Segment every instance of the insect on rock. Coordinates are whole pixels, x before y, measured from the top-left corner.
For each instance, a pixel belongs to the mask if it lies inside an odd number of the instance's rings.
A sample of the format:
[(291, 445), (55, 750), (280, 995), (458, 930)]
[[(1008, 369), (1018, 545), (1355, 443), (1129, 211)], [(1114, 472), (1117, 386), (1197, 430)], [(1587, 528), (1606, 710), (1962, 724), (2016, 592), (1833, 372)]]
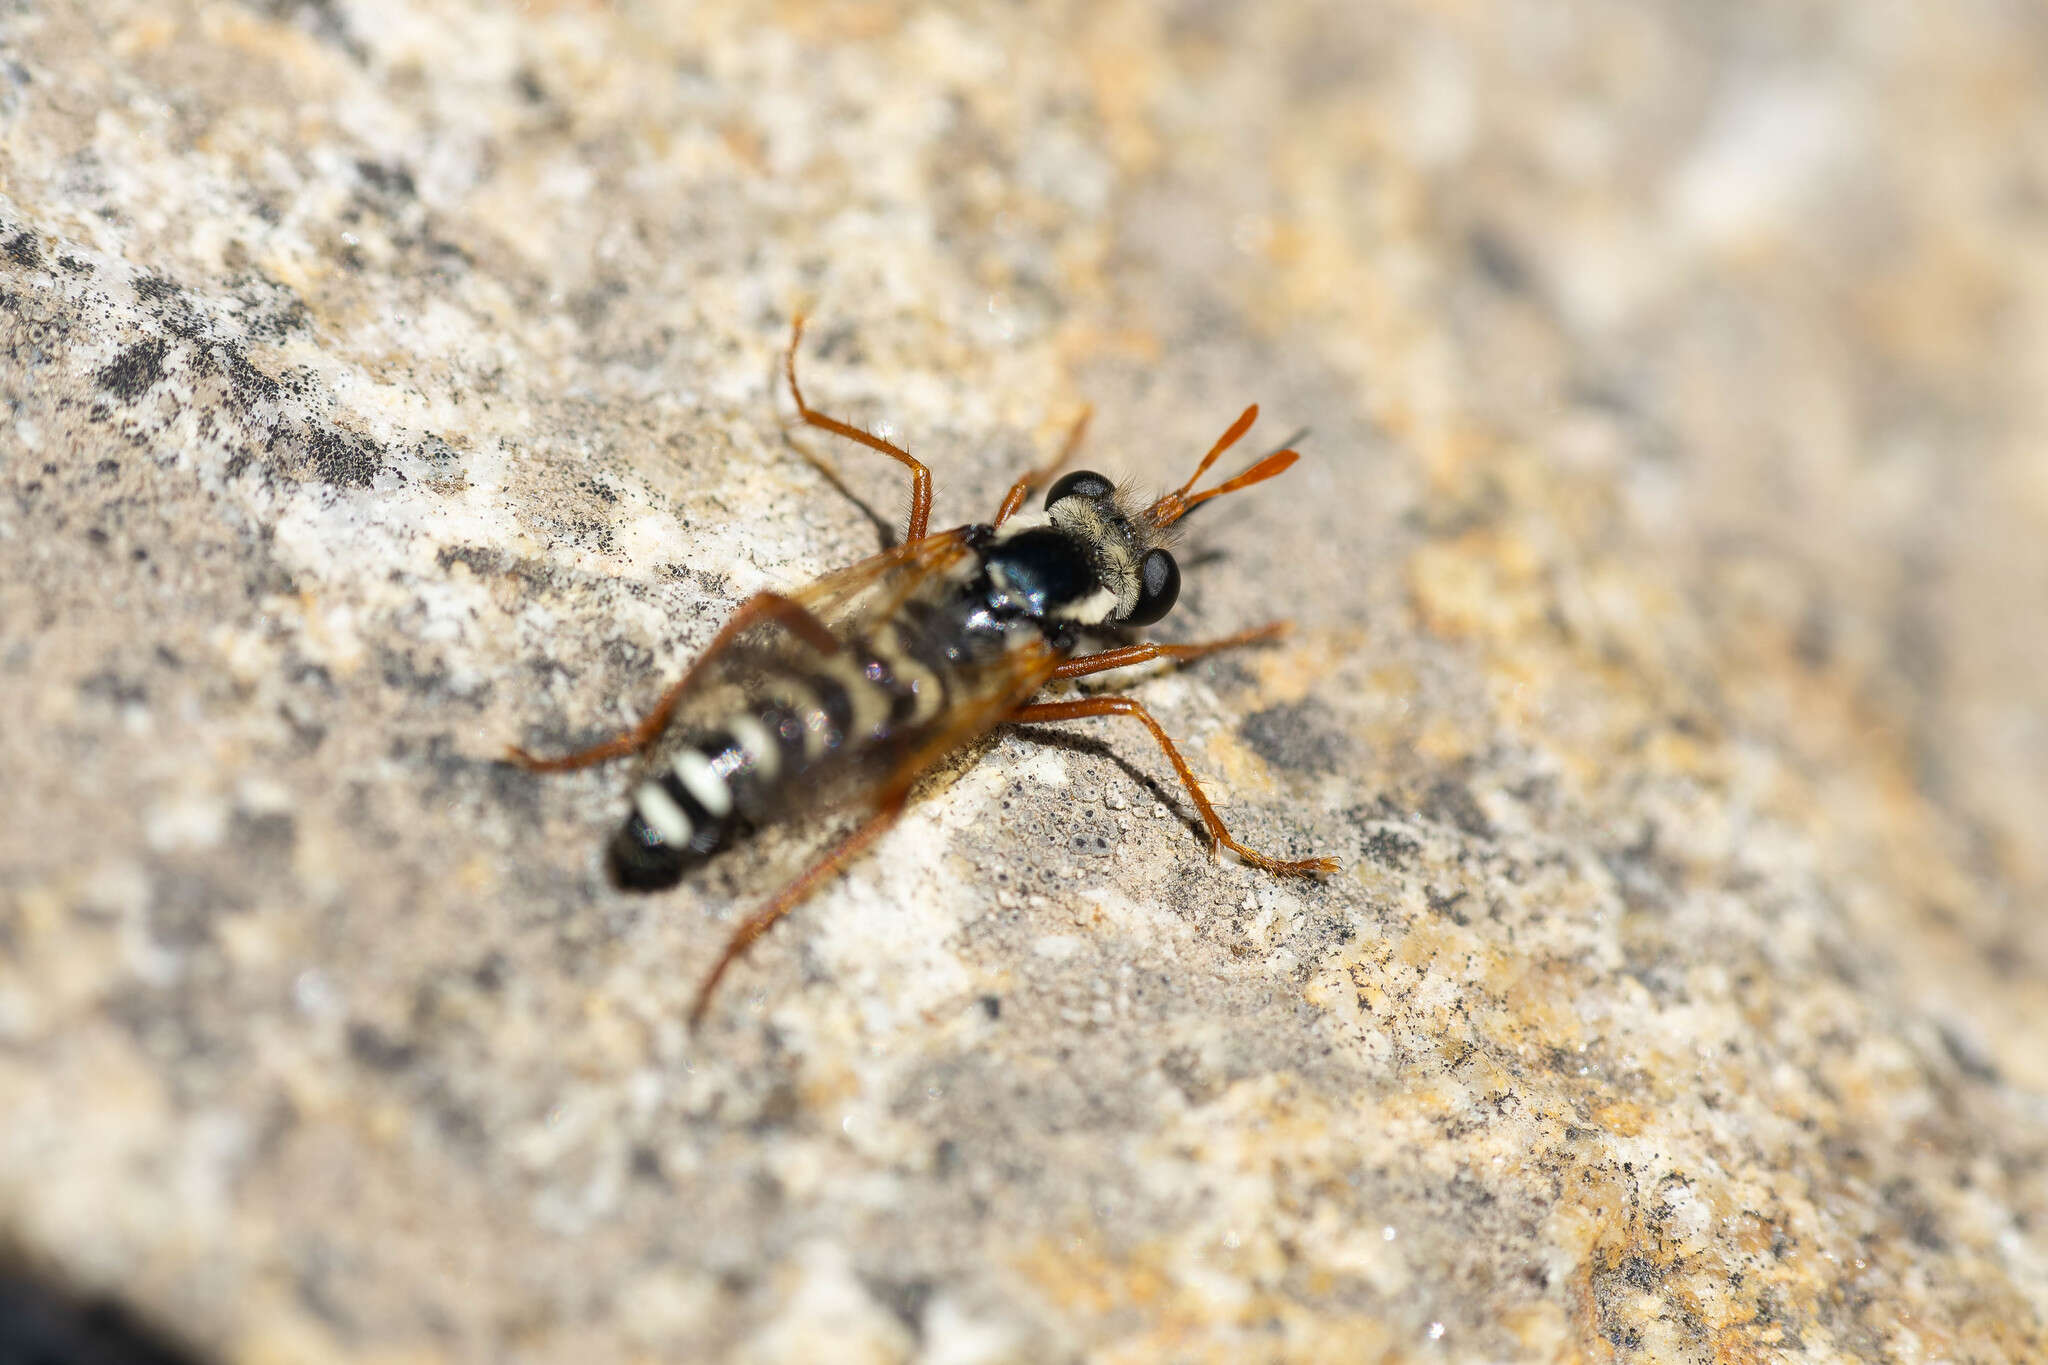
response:
[(893, 443), (817, 411), (805, 403), (795, 366), (804, 323), (797, 317), (783, 368), (801, 420), (896, 460), (910, 472), (912, 508), (902, 543), (792, 594), (762, 591), (742, 605), (692, 666), (632, 730), (580, 752), (547, 759), (512, 749), (510, 759), (533, 771), (567, 771), (618, 758), (638, 758), (629, 812), (606, 851), (609, 876), (623, 890), (664, 890), (754, 825), (854, 811), (859, 823), (738, 926), (697, 991), (690, 1023), (699, 1024), (723, 975), (758, 937), (881, 836), (898, 818), (917, 779), (946, 755), (1000, 725), (1123, 715), (1146, 727), (1173, 767), (1213, 842), (1263, 871), (1290, 876), (1332, 873), (1331, 859), (1279, 860), (1232, 837), (1172, 740), (1140, 702), (1121, 694), (1034, 701), (1046, 684), (1159, 660), (1185, 661), (1278, 637), (1284, 623), (1197, 645), (1130, 641), (1127, 631), (1161, 621), (1177, 602), (1181, 573), (1168, 547), (1174, 526), (1195, 506), (1275, 477), (1297, 462), (1297, 452), (1283, 448), (1200, 493), (1194, 486), (1255, 421), (1258, 409), (1250, 406), (1213, 445), (1184, 485), (1141, 507), (1102, 474), (1076, 471), (1049, 483), (1041, 511), (1021, 511), (1031, 491), (1050, 482), (1079, 444), (1085, 413), (1053, 464), (1017, 479), (991, 521), (930, 533), (931, 477), (927, 467)]

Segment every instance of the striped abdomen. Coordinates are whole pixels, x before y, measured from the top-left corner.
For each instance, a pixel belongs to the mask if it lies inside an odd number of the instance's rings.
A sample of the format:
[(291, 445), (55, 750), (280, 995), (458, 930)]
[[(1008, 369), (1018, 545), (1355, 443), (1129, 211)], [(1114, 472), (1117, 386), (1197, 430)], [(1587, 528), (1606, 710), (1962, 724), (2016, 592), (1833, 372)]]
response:
[(624, 889), (655, 890), (674, 885), (691, 866), (729, 845), (742, 828), (774, 821), (862, 763), (882, 767), (931, 731), (931, 723), (944, 711), (949, 685), (961, 681), (932, 630), (884, 626), (873, 638), (848, 642), (834, 655), (752, 661), (752, 687), (762, 699), (713, 727), (684, 735), (682, 744), (659, 744), (656, 759), (632, 794), (630, 813), (611, 843), (608, 862), (613, 881)]

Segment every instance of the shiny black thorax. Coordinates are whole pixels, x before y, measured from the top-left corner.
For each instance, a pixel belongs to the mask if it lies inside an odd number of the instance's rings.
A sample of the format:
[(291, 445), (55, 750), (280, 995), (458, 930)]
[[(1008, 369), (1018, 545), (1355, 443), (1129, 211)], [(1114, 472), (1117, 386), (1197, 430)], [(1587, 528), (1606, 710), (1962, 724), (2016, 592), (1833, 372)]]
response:
[(992, 527), (977, 525), (966, 528), (966, 542), (978, 561), (976, 570), (959, 583), (952, 599), (930, 624), (940, 635), (950, 630), (956, 637), (947, 655), (956, 663), (990, 662), (1009, 649), (1020, 632), (1037, 636), (1058, 653), (1071, 653), (1078, 645), (1073, 625), (1057, 617), (1058, 610), (1098, 590), (1099, 584), (1086, 548), (1053, 527), (1036, 527), (999, 540)]

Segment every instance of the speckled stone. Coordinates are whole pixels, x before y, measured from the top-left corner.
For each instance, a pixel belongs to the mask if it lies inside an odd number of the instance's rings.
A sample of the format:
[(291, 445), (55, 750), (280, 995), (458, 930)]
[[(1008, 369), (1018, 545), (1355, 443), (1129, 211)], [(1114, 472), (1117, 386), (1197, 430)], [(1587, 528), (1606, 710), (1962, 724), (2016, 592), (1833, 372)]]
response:
[[(0, 1260), (82, 1297), (106, 1294), (209, 1361), (653, 1361), (2022, 1360), (2048, 1357), (2048, 711), (2048, 31), (2036, 7), (1789, 3), (983, 6), (401, 3), (397, 0), (17, 0), (0, 29)], [(507, 743), (557, 749), (607, 734), (650, 703), (749, 592), (795, 585), (871, 550), (905, 490), (875, 459), (818, 443), (858, 505), (786, 442), (774, 359), (801, 306), (812, 401), (910, 443), (937, 470), (941, 522), (973, 519), (1093, 401), (1087, 464), (1164, 486), (1254, 399), (1266, 446), (1307, 427), (1297, 470), (1193, 523), (1175, 639), (1295, 618), (1284, 644), (1134, 681), (1249, 843), (1344, 862), (1326, 884), (1279, 883), (1207, 857), (1188, 805), (1138, 727), (1098, 723), (998, 735), (938, 773), (899, 831), (757, 947), (695, 1037), (682, 1019), (727, 930), (804, 851), (773, 839), (652, 900), (607, 889), (598, 853), (623, 799), (617, 772), (534, 779), (499, 762)]]

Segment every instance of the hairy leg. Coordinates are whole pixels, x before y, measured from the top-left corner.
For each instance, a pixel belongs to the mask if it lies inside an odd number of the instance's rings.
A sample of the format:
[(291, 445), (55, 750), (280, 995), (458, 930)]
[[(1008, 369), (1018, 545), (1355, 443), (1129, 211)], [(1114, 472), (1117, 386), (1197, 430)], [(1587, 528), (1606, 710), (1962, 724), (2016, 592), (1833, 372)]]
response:
[(765, 590), (742, 604), (686, 674), (667, 690), (642, 720), (630, 730), (584, 750), (552, 758), (540, 758), (518, 747), (508, 749), (507, 760), (534, 773), (571, 771), (642, 752), (659, 737), (667, 725), (679, 698), (699, 673), (738, 633), (765, 620), (778, 620), (803, 641), (825, 654), (835, 653), (840, 645), (820, 621), (798, 602), (780, 594)]
[(1045, 466), (1025, 473), (1009, 489), (993, 521), (993, 525), (1000, 526), (1019, 509), (1033, 488), (1044, 486), (1072, 457), (1080, 445), (1092, 415), (1093, 407), (1085, 407), (1073, 425), (1060, 451), (1052, 461)]
[(810, 408), (804, 399), (796, 375), (795, 360), (806, 320), (800, 313), (793, 321), (791, 342), (785, 356), (785, 371), (799, 416), (810, 425), (858, 443), (897, 460), (910, 470), (912, 482), (910, 515), (905, 535), (905, 543), (914, 543), (926, 537), (932, 503), (932, 481), (928, 468), (904, 450), (881, 438)]
[(1200, 815), (1215, 846), (1229, 849), (1251, 866), (1282, 875), (1321, 875), (1335, 872), (1338, 866), (1334, 859), (1316, 858), (1294, 861), (1278, 859), (1249, 848), (1231, 836), (1218, 813), (1203, 792), (1191, 769), (1155, 718), (1136, 699), (1120, 696), (1103, 696), (1067, 702), (1040, 703), (1024, 706), (1009, 719), (1017, 723), (1047, 722), (1105, 716), (1129, 716), (1145, 724), (1166, 755)]
[(821, 882), (845, 867), (894, 824), (907, 804), (902, 796), (896, 796), (748, 917), (728, 939), (721, 955), (700, 984), (688, 1018), (692, 1031), (698, 1027), (707, 1013), (713, 993), (728, 969), (756, 940), (809, 895)]
[(1269, 641), (1282, 637), (1290, 628), (1287, 622), (1276, 622), (1260, 628), (1216, 641), (1188, 644), (1166, 644), (1143, 642), (1073, 658), (1058, 666), (1052, 676), (1057, 679), (1072, 679), (1161, 659), (1186, 662), (1225, 650)]

